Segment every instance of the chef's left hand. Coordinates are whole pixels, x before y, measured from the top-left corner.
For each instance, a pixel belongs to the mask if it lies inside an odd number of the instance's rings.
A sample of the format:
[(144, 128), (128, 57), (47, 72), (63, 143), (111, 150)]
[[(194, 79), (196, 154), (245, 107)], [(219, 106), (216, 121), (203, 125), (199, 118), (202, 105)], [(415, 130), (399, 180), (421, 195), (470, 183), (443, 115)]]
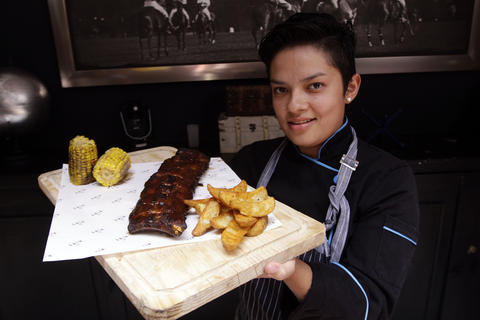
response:
[(264, 274), (259, 277), (266, 278), (272, 278), (280, 281), (288, 279), (295, 271), (296, 261), (295, 263), (295, 258), (284, 263), (280, 263), (272, 261), (266, 264), (264, 268)]
[(295, 258), (284, 263), (272, 262), (267, 263), (264, 268), (264, 274), (259, 277), (264, 278), (272, 278), (284, 282), (294, 294), (299, 301), (303, 301), (311, 287), (313, 274), (312, 275), (312, 270), (309, 265), (297, 258)]

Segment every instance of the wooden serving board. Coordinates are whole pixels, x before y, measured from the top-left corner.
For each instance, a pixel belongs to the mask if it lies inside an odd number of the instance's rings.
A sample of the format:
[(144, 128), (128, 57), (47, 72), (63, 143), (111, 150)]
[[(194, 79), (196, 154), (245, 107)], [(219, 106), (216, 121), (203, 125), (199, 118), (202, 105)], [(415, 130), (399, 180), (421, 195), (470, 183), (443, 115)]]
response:
[[(229, 253), (224, 250), (220, 239), (126, 253), (99, 256), (95, 257), (142, 315), (147, 319), (175, 319), (186, 314), (262, 274), (265, 264), (272, 260), (282, 262), (297, 256), (325, 242), (325, 228), (323, 224), (277, 201), (274, 215), (283, 223), (281, 227), (269, 230), (256, 237), (246, 237), (234, 252)], [(159, 147), (130, 153), (132, 162), (145, 162), (162, 161), (174, 155), (177, 150), (172, 147)], [(49, 199), (55, 204), (61, 179), (61, 169), (41, 174), (38, 179), (40, 187)]]

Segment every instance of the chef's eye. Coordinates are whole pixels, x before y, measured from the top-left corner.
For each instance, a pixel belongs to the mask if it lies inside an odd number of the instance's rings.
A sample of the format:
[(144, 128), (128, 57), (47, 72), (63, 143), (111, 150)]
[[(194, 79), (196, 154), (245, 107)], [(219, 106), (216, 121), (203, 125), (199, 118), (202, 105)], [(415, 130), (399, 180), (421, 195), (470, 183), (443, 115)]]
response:
[(310, 88), (314, 90), (317, 90), (323, 87), (323, 84), (319, 82), (315, 82), (315, 83), (310, 84)]
[(273, 87), (272, 90), (273, 94), (276, 95), (283, 94), (287, 92), (287, 89), (283, 87)]

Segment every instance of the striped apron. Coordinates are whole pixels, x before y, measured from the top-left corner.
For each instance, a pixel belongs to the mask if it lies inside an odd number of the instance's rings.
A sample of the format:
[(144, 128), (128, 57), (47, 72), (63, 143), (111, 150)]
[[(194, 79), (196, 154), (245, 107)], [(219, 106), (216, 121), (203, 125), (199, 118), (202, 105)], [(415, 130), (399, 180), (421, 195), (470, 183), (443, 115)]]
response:
[[(329, 195), (330, 204), (327, 213), (325, 223), (328, 239), (322, 245), (299, 256), (298, 258), (308, 263), (313, 262), (334, 263), (339, 261), (346, 241), (350, 216), (350, 209), (348, 201), (344, 195), (349, 183), (352, 174), (356, 169), (359, 163), (356, 159), (358, 147), (358, 141), (355, 130), (351, 128), (353, 135), (353, 140), (349, 147), (348, 152), (341, 157), (340, 164), (341, 164), (336, 179), (336, 184), (332, 185), (329, 190)], [(257, 278), (247, 283), (240, 288), (240, 300), (235, 319), (240, 320), (279, 319), (283, 318), (278, 304), (281, 291), (286, 289), (286, 285), (282, 281), (266, 278)], [(282, 152), (289, 140), (284, 139), (271, 156), (257, 184), (257, 188), (261, 186), (267, 186), (268, 183), (275, 169)]]

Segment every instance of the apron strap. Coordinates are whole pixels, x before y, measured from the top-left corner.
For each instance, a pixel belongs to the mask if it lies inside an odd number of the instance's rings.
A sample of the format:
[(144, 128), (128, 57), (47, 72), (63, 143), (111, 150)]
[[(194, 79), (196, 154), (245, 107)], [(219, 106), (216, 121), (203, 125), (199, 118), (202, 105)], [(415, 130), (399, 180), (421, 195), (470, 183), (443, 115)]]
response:
[[(325, 224), (327, 233), (335, 227), (335, 231), (332, 239), (325, 242), (315, 249), (320, 253), (330, 262), (338, 262), (345, 246), (350, 217), (350, 209), (348, 201), (344, 195), (349, 183), (352, 174), (356, 169), (359, 163), (356, 159), (358, 147), (358, 141), (355, 130), (351, 127), (353, 136), (353, 140), (349, 147), (347, 154), (343, 155), (340, 161), (340, 167), (337, 179), (337, 183), (331, 186), (329, 191), (329, 195), (330, 204), (327, 213)], [(256, 187), (264, 186), (266, 187), (275, 169), (282, 152), (289, 141), (286, 137), (276, 149), (271, 156), (262, 173)]]
[(356, 159), (358, 147), (358, 140), (354, 130), (352, 127), (353, 140), (349, 147), (347, 154), (342, 156), (340, 163), (341, 164), (338, 175), (337, 184), (330, 187), (329, 196), (330, 203), (325, 222), (327, 233), (334, 227), (335, 231), (331, 240), (325, 242), (320, 246), (315, 249), (323, 254), (328, 261), (335, 262), (339, 261), (345, 245), (348, 231), (350, 216), (350, 206), (344, 194), (348, 186), (352, 174), (356, 169), (359, 163)]
[(288, 138), (285, 138), (275, 150), (272, 154), (263, 171), (257, 184), (256, 188), (258, 188), (262, 186), (266, 187), (275, 169), (281, 154), (288, 142)]

